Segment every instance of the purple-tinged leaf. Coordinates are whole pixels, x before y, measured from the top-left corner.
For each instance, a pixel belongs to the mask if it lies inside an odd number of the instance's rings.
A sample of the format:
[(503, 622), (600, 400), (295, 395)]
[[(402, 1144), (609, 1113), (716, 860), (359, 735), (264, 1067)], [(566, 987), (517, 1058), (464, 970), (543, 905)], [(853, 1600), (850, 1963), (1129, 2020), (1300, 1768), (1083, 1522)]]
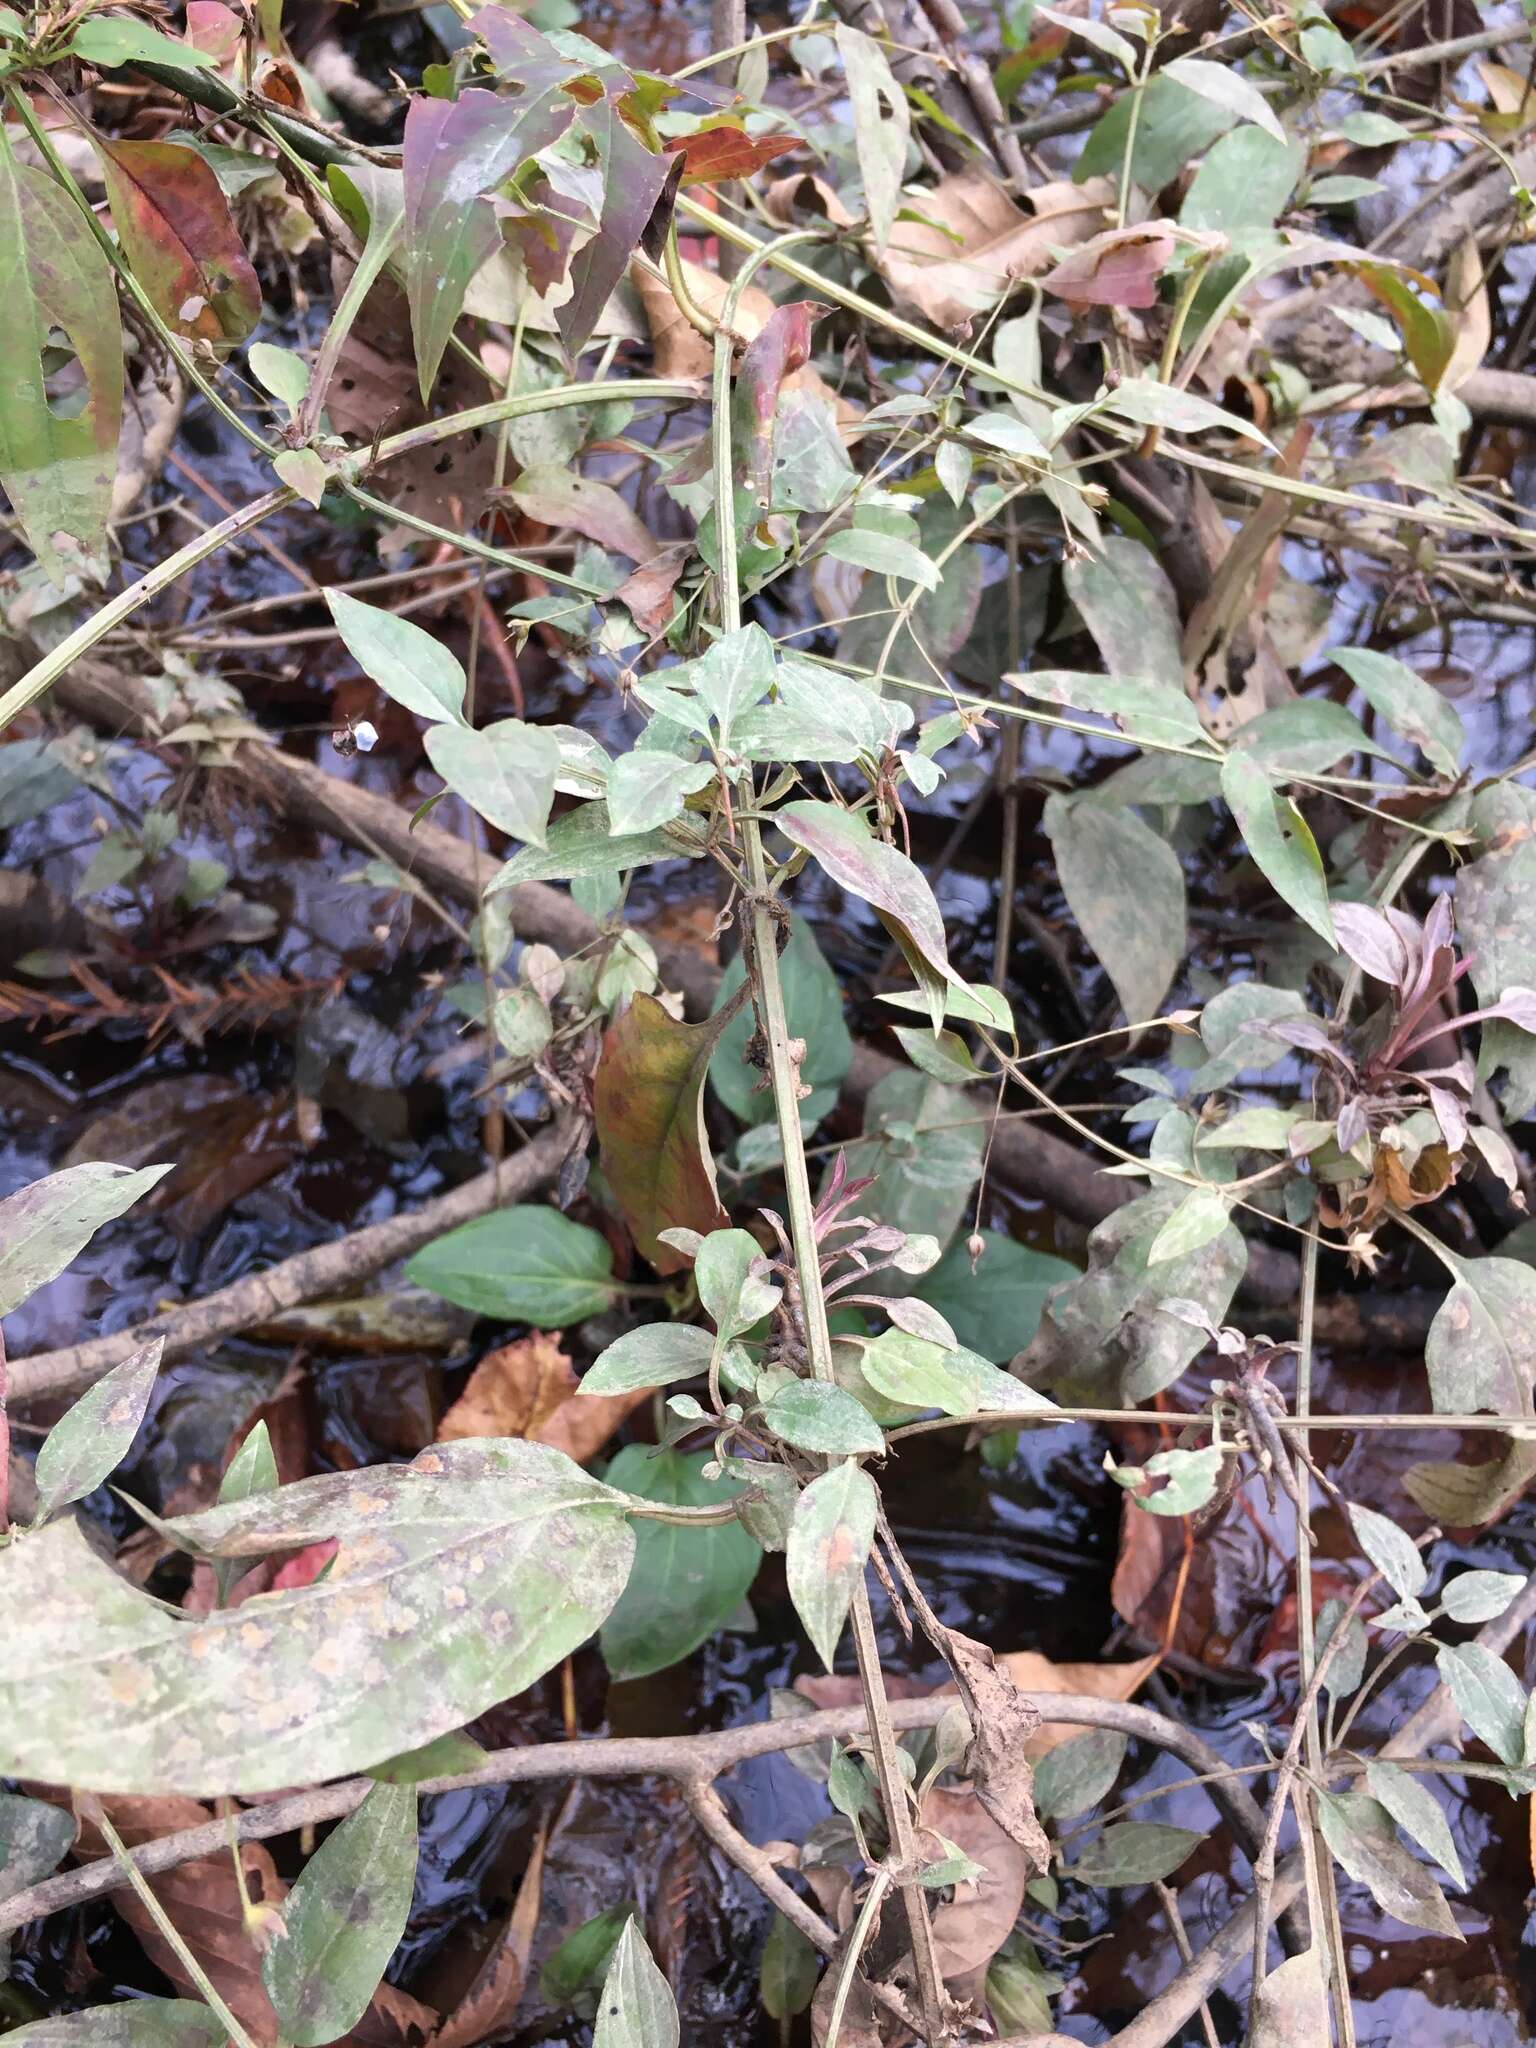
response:
[(534, 97), (510, 99), (472, 87), (450, 104), (419, 95), (408, 110), (403, 151), (407, 285), (422, 396), (427, 397), (472, 277), (501, 243), (501, 227), (483, 196), (566, 133), (578, 104), (561, 83), (549, 83)]
[(1345, 1103), (1340, 1109), (1337, 1120), (1337, 1142), (1341, 1152), (1350, 1153), (1366, 1134), (1367, 1126), (1365, 1110), (1360, 1100), (1356, 1098)]
[(1333, 905), (1334, 930), (1340, 947), (1354, 963), (1374, 979), (1401, 988), (1410, 974), (1410, 956), (1403, 939), (1381, 912), (1366, 905), (1346, 902)]
[(655, 154), (638, 139), (609, 100), (589, 111), (584, 123), (595, 144), (603, 174), (603, 201), (598, 230), (578, 253), (571, 266), (573, 294), (556, 312), (557, 326), (568, 349), (575, 355), (589, 338), (642, 239), (666, 185), (679, 163), (675, 157)]

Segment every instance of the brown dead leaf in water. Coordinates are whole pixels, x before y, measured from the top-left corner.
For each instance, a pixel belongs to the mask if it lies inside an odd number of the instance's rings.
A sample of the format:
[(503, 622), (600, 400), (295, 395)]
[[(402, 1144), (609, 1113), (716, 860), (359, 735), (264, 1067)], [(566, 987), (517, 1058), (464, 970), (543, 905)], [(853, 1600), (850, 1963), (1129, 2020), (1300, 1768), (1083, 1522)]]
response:
[(580, 1464), (595, 1455), (638, 1404), (649, 1398), (646, 1391), (610, 1396), (580, 1396), (578, 1379), (557, 1337), (547, 1332), (535, 1332), (487, 1354), (474, 1369), (463, 1392), (445, 1414), (437, 1432), (439, 1442), (478, 1437), (517, 1437), (552, 1445)]
[[(1057, 1663), (1035, 1650), (1001, 1654), (996, 1661), (1008, 1672), (1021, 1692), (1052, 1691), (1116, 1702), (1129, 1702), (1162, 1660), (1158, 1652), (1128, 1663), (1081, 1662)], [(1077, 1724), (1045, 1721), (1029, 1741), (1027, 1754), (1034, 1763), (1050, 1750), (1087, 1731)]]
[(1111, 181), (1092, 177), (1079, 185), (1059, 180), (1043, 184), (1030, 193), (1031, 212), (1020, 209), (1002, 187), (980, 170), (970, 169), (941, 180), (921, 201), (922, 219), (899, 219), (877, 266), (894, 296), (946, 332), (962, 329), (1006, 299), (1020, 280), (1041, 273), (1054, 263), (1058, 249), (1079, 244), (1097, 232), (1114, 197)]
[(549, 1829), (547, 1824), (539, 1826), (511, 1911), (464, 1997), (430, 2038), (427, 2048), (477, 2048), (477, 2044), (501, 2038), (515, 2017), (527, 1983), (529, 1961), (543, 1906), (542, 1874)]
[(1037, 1872), (1033, 1858), (988, 1811), (978, 1796), (966, 1789), (933, 1787), (925, 1797), (920, 1817), (919, 1847), (930, 1862), (947, 1853), (928, 1831), (932, 1830), (954, 1844), (983, 1868), (984, 1876), (975, 1883), (955, 1885), (952, 1901), (934, 1910), (932, 1921), (940, 1973), (953, 1989), (957, 1980), (975, 1975), (977, 1992), (985, 1969), (1013, 1929), (1024, 1904), (1026, 1885)]
[(974, 1733), (964, 1763), (988, 1819), (1014, 1845), (1031, 1875), (1042, 1874), (1050, 1868), (1050, 1845), (1033, 1807), (1030, 1744), (1040, 1730), (1040, 1716), (989, 1647), (953, 1630), (945, 1630), (939, 1647), (951, 1669)]

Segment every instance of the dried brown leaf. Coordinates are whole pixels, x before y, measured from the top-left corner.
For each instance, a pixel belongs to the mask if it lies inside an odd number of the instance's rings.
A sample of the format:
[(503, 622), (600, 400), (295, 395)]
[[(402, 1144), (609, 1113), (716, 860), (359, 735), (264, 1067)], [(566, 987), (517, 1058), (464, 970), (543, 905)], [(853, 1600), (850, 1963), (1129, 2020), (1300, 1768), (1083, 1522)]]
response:
[(519, 1437), (548, 1444), (581, 1463), (596, 1454), (635, 1406), (649, 1398), (645, 1391), (618, 1395), (578, 1397), (578, 1380), (557, 1336), (536, 1332), (487, 1354), (475, 1368), (462, 1394), (446, 1413), (438, 1429), (439, 1442), (475, 1437)]
[(496, 2039), (514, 2018), (526, 1987), (529, 1960), (543, 1905), (543, 1870), (548, 1831), (547, 1825), (540, 1825), (512, 1907), (505, 1924), (465, 1996), (430, 2038), (429, 2048), (477, 2048), (477, 2044)]
[(1026, 1885), (1038, 1870), (1031, 1856), (975, 1795), (966, 1790), (934, 1787), (923, 1801), (919, 1839), (922, 1853), (933, 1861), (946, 1853), (926, 1830), (936, 1831), (982, 1866), (985, 1875), (975, 1883), (955, 1886), (953, 1899), (931, 1916), (940, 1973), (949, 1982), (984, 1969), (1012, 1931), (1024, 1904)]
[[(1160, 1657), (1155, 1653), (1129, 1663), (1068, 1662), (1059, 1664), (1035, 1650), (1000, 1654), (998, 1661), (1022, 1692), (1053, 1691), (1112, 1701), (1129, 1701), (1159, 1663)], [(1033, 1762), (1064, 1741), (1069, 1740), (1085, 1732), (1079, 1725), (1045, 1721), (1029, 1741), (1028, 1754)]]
[(1040, 273), (1053, 262), (1056, 249), (1084, 241), (1100, 228), (1114, 193), (1108, 180), (1090, 178), (1080, 185), (1060, 181), (1043, 184), (1030, 193), (1031, 212), (1018, 207), (1003, 188), (977, 168), (942, 179), (921, 201), (921, 219), (899, 219), (878, 266), (894, 296), (946, 331), (962, 329), (1006, 299), (1020, 280)]

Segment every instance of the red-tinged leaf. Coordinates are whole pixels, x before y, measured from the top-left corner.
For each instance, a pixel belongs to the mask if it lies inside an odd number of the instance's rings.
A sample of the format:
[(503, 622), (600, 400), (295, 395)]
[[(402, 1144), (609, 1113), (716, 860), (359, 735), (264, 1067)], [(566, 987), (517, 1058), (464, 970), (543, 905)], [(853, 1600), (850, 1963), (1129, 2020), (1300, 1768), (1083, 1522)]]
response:
[(526, 515), (554, 527), (569, 527), (599, 545), (642, 564), (658, 553), (659, 544), (617, 490), (562, 466), (551, 464), (525, 470), (507, 494)]
[(520, 251), (529, 283), (540, 296), (546, 296), (565, 278), (579, 222), (562, 211), (574, 203), (541, 187), (538, 197), (544, 202), (538, 211), (515, 215), (504, 222), (505, 236)]
[(1157, 281), (1173, 257), (1175, 240), (1167, 224), (1151, 221), (1136, 227), (1109, 230), (1082, 243), (1040, 280), (1044, 288), (1075, 306), (1101, 305), (1143, 309), (1158, 303)]
[(760, 503), (767, 504), (775, 427), (783, 381), (809, 362), (811, 328), (828, 310), (812, 301), (797, 301), (777, 307), (744, 352), (736, 385), (749, 414), (748, 480)]
[(452, 103), (418, 95), (407, 111), (403, 155), (407, 287), (422, 397), (428, 396), (472, 277), (501, 243), (501, 227), (484, 196), (565, 133), (576, 111), (576, 102), (558, 82), (546, 80), (539, 90), (512, 100), (472, 87)]
[(603, 1170), (638, 1248), (660, 1274), (681, 1270), (687, 1261), (659, 1238), (663, 1230), (685, 1228), (705, 1233), (725, 1225), (702, 1115), (702, 1088), (709, 1061), (723, 1027), (718, 1018), (697, 1026), (678, 1022), (652, 997), (641, 993), (606, 1034), (594, 1086), (594, 1116)]
[(686, 542), (663, 549), (636, 569), (614, 593), (616, 599), (627, 607), (637, 626), (647, 634), (661, 633), (672, 617), (674, 606), (673, 592), (692, 551)]
[(214, 170), (200, 154), (185, 145), (168, 142), (120, 141), (94, 135), (120, 244), (133, 272), (166, 323), (185, 338), (232, 346), (251, 332), (262, 314), (261, 291)]
[(220, 0), (188, 0), (186, 11), (186, 41), (194, 48), (214, 57), (221, 63), (231, 60), (242, 41), (243, 29), (241, 18)]
[[(498, 76), (515, 84), (524, 98), (543, 92), (549, 85), (562, 84), (581, 104), (590, 104), (602, 96), (602, 88), (591, 72), (584, 72), (528, 21), (508, 8), (489, 4), (476, 10), (472, 25), (489, 49)], [(611, 60), (603, 65), (603, 74), (618, 86), (633, 87), (633, 79), (627, 71)]]
[(561, 338), (573, 355), (586, 343), (641, 242), (675, 166), (675, 158), (650, 151), (630, 129), (613, 103), (606, 101), (586, 115), (584, 125), (596, 144), (603, 175), (603, 199), (598, 231), (582, 248), (571, 265), (572, 295), (556, 312)]
[[(50, 577), (61, 586), (71, 572), (104, 574), (107, 520), (111, 504), (123, 392), (121, 334), (112, 271), (78, 208), (48, 176), (15, 161), (0, 129), (0, 303), (5, 306), (4, 381), (0, 396), (0, 478), (30, 547)], [(86, 405), (71, 418), (52, 408), (44, 382), (43, 355), (51, 329), (61, 329), (74, 349), (86, 388)]]
[(667, 151), (681, 154), (684, 164), (682, 183), (687, 186), (719, 182), (748, 176), (767, 163), (799, 146), (794, 136), (752, 137), (735, 124), (723, 122), (702, 128), (690, 135), (670, 138), (665, 145)]
[(952, 980), (942, 916), (925, 875), (906, 856), (874, 836), (860, 816), (829, 802), (799, 802), (784, 806), (775, 814), (774, 823), (795, 845), (807, 850), (836, 884), (871, 904), (911, 960), (914, 954), (939, 978)]

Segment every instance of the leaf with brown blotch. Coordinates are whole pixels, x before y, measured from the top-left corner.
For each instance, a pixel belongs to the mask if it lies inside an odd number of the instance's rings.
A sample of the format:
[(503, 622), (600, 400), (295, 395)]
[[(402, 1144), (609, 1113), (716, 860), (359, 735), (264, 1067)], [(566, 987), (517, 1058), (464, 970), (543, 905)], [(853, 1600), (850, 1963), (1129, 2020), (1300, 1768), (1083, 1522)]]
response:
[(1172, 259), (1175, 247), (1173, 223), (1154, 221), (1127, 228), (1113, 229), (1082, 242), (1040, 280), (1042, 287), (1076, 307), (1095, 305), (1141, 309), (1150, 308), (1158, 301), (1158, 280)]
[(812, 301), (804, 300), (778, 306), (745, 351), (739, 369), (736, 388), (749, 419), (748, 482), (760, 503), (767, 505), (775, 428), (785, 381), (809, 362), (811, 328), (828, 309)]
[(118, 140), (92, 136), (100, 157), (119, 242), (133, 272), (166, 324), (185, 338), (205, 340), (218, 347), (236, 344), (255, 328), (262, 311), (261, 290), (214, 170), (196, 150), (179, 143)]
[(673, 592), (692, 552), (691, 544), (684, 542), (665, 547), (640, 564), (614, 593), (616, 600), (626, 606), (639, 629), (646, 634), (660, 633), (666, 628), (674, 609)]
[(606, 1033), (594, 1085), (594, 1118), (603, 1170), (637, 1247), (660, 1274), (681, 1271), (687, 1260), (659, 1237), (663, 1230), (685, 1228), (705, 1233), (726, 1226), (703, 1119), (702, 1088), (709, 1061), (726, 1020), (726, 1012), (697, 1026), (675, 1021), (654, 997), (641, 993)]
[[(123, 371), (121, 332), (112, 271), (80, 211), (50, 177), (15, 160), (0, 128), (0, 301), (6, 306), (5, 401), (0, 407), (0, 479), (27, 543), (57, 587), (66, 588), (71, 572), (103, 577), (122, 407)], [(53, 410), (44, 381), (44, 357), (54, 328), (62, 331), (75, 354), (85, 386), (85, 405), (71, 418)]]
[(1038, 186), (1030, 195), (1031, 213), (1018, 207), (1001, 185), (976, 168), (943, 179), (911, 210), (922, 218), (899, 218), (877, 266), (894, 296), (944, 331), (962, 329), (1009, 297), (1017, 283), (1048, 268), (1059, 248), (1086, 240), (1100, 228), (1114, 191), (1106, 179), (1087, 179), (1080, 185), (1057, 181)]
[(523, 513), (552, 527), (569, 528), (609, 550), (644, 565), (657, 555), (660, 545), (618, 491), (561, 465), (552, 464), (525, 470), (507, 492), (511, 500)]
[(752, 137), (733, 123), (720, 122), (699, 129), (690, 135), (670, 138), (664, 148), (682, 155), (684, 164), (682, 183), (685, 187), (748, 177), (763, 165), (799, 146), (797, 136)]
[(548, 1830), (547, 1821), (539, 1827), (508, 1918), (464, 1996), (431, 2037), (426, 2048), (478, 2048), (478, 2044), (503, 2038), (515, 2017), (527, 1983), (529, 1961), (542, 1910), (542, 1877)]
[(579, 1382), (557, 1337), (547, 1332), (535, 1332), (487, 1354), (475, 1367), (463, 1391), (444, 1416), (437, 1434), (441, 1442), (473, 1437), (519, 1437), (552, 1445), (580, 1464), (594, 1456), (636, 1406), (651, 1398), (645, 1389), (626, 1394), (579, 1396)]

